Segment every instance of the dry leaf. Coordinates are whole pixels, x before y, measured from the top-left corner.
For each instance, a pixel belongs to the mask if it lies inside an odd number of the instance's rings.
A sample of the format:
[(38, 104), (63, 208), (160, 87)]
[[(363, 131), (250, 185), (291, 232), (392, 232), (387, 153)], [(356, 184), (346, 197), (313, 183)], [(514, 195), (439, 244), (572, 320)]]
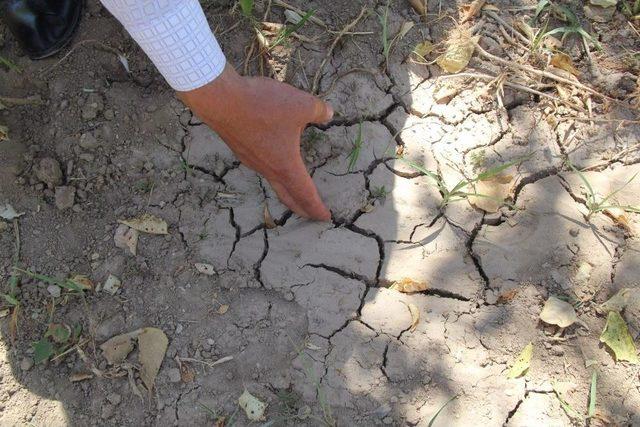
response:
[(463, 5), (460, 8), (461, 24), (466, 22), (473, 18), (478, 14), (485, 4), (486, 0), (474, 0), (472, 3)]
[(180, 365), (180, 369), (181, 381), (184, 383), (189, 383), (194, 381), (195, 377), (195, 372), (193, 368), (187, 363), (183, 361)]
[(1, 125), (0, 126), (0, 141), (9, 140), (9, 131), (7, 126)]
[(426, 282), (417, 281), (410, 278), (402, 278), (402, 279), (393, 283), (389, 288), (389, 289), (405, 293), (412, 293), (424, 291), (430, 288)]
[(103, 354), (109, 364), (113, 365), (122, 363), (133, 349), (134, 347), (133, 339), (136, 336), (130, 333), (115, 336), (103, 343), (100, 348), (103, 352)]
[(397, 39), (400, 40), (414, 27), (415, 23), (411, 21), (404, 21), (396, 36)]
[(627, 325), (621, 315), (616, 311), (610, 311), (608, 317), (607, 322), (600, 338), (600, 341), (606, 344), (614, 353), (616, 361), (624, 360), (636, 365), (639, 361), (636, 348), (633, 340), (629, 333)]
[(420, 320), (420, 312), (417, 306), (411, 303), (410, 302), (407, 306), (410, 312), (412, 319), (412, 323), (410, 329), (409, 327), (409, 332), (413, 332), (417, 327), (418, 324)]
[(454, 33), (447, 42), (447, 48), (445, 52), (436, 59), (437, 64), (445, 71), (449, 73), (457, 73), (463, 70), (468, 65), (480, 36), (470, 37), (469, 33), (464, 31), (455, 31)]
[(277, 225), (273, 219), (268, 208), (267, 204), (265, 202), (264, 209), (264, 223), (266, 228), (269, 229), (273, 229), (277, 227)]
[(507, 377), (511, 379), (520, 377), (528, 371), (532, 357), (533, 353), (533, 344), (529, 343), (522, 351), (518, 357), (509, 371)]
[(606, 8), (610, 7), (614, 7), (618, 4), (618, 0), (589, 0), (589, 3), (593, 5), (602, 7)]
[(152, 234), (168, 234), (167, 227), (167, 223), (162, 219), (150, 214), (144, 214), (139, 217), (126, 220), (118, 220), (119, 223), (124, 224), (134, 229), (145, 233)]
[(209, 264), (203, 263), (195, 263), (194, 266), (198, 272), (199, 272), (206, 275), (211, 275), (209, 276), (216, 274), (216, 272), (213, 266)]
[(116, 295), (115, 294), (121, 286), (122, 284), (120, 280), (115, 276), (110, 274), (107, 278), (105, 282), (102, 287), (102, 290), (112, 295)]
[(577, 321), (577, 316), (572, 305), (555, 297), (551, 296), (546, 302), (540, 315), (541, 320), (548, 324), (556, 325), (562, 328), (565, 328)]
[(608, 216), (617, 224), (623, 229), (628, 232), (633, 232), (633, 231), (625, 211), (623, 209), (616, 207), (611, 207), (604, 210), (604, 213)]
[(116, 247), (124, 249), (128, 249), (131, 254), (135, 256), (137, 251), (137, 246), (139, 234), (137, 230), (128, 227), (127, 225), (122, 224), (117, 227), (114, 237), (114, 242)]
[(12, 220), (21, 216), (25, 214), (23, 213), (25, 212), (21, 213), (16, 212), (12, 205), (11, 205), (7, 203), (5, 204), (0, 205), (0, 218), (2, 218), (6, 220)]
[(138, 358), (141, 365), (140, 376), (148, 391), (153, 389), (155, 380), (165, 355), (168, 344), (168, 339), (162, 330), (156, 328), (148, 327), (141, 330), (138, 339), (139, 354)]
[(411, 6), (418, 14), (422, 16), (426, 16), (427, 11), (426, 0), (408, 0), (408, 1)]
[(530, 40), (533, 41), (535, 38), (535, 32), (531, 26), (526, 22), (526, 20), (521, 18), (521, 19), (515, 21), (515, 25), (518, 30)]
[(494, 176), (487, 180), (475, 182), (475, 190), (470, 188), (470, 192), (477, 194), (473, 196), (469, 196), (468, 200), (471, 205), (490, 213), (496, 212), (503, 205), (506, 198), (510, 196), (512, 176), (500, 174)]
[(228, 310), (229, 309), (229, 305), (223, 304), (218, 308), (217, 312), (220, 316), (221, 315), (225, 314)]
[(302, 20), (302, 16), (300, 16), (297, 12), (287, 9), (284, 12), (284, 13), (286, 20), (287, 21), (293, 24), (297, 24)]
[(422, 59), (423, 59), (434, 50), (434, 46), (433, 45), (430, 41), (426, 40), (422, 42), (417, 44), (414, 49), (413, 52), (414, 53)]
[(554, 51), (560, 49), (562, 46), (562, 42), (558, 39), (553, 36), (549, 35), (544, 38), (543, 42), (542, 42), (544, 47), (550, 50)]
[(69, 379), (72, 382), (78, 382), (93, 378), (95, 376), (91, 373), (86, 372), (88, 373), (75, 373), (70, 376)]
[(265, 419), (264, 413), (266, 409), (267, 405), (259, 400), (248, 392), (249, 391), (245, 390), (238, 400), (239, 405), (245, 412), (249, 420), (254, 421), (260, 421)]
[(498, 304), (505, 304), (509, 302), (515, 298), (516, 297), (519, 290), (518, 288), (514, 288), (509, 290), (508, 290), (499, 295), (496, 302)]
[(2, 318), (6, 317), (10, 314), (11, 310), (10, 308), (2, 308), (4, 309), (0, 309), (0, 318)]
[(606, 311), (614, 311), (621, 312), (629, 306), (636, 306), (640, 307), (640, 288), (622, 288), (613, 296), (607, 301), (602, 304), (601, 308)]
[(94, 284), (90, 278), (85, 275), (77, 274), (68, 279), (72, 282), (77, 285), (84, 290), (92, 290), (95, 288)]
[(555, 67), (566, 71), (576, 76), (580, 76), (580, 72), (575, 67), (570, 56), (561, 52), (557, 52), (551, 57), (550, 64)]

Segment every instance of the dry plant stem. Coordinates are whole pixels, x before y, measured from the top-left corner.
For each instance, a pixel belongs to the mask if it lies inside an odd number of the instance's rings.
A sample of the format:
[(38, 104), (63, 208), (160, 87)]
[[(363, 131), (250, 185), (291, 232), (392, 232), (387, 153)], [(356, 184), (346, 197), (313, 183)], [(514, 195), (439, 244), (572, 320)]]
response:
[(242, 21), (239, 20), (231, 26), (223, 31), (219, 33), (216, 33), (216, 37), (220, 37), (232, 31), (239, 26)]
[(312, 87), (312, 94), (317, 94), (319, 83), (324, 67), (328, 61), (332, 54), (336, 46), (343, 36), (353, 28), (355, 27), (365, 14), (367, 10), (366, 6), (362, 8), (360, 13), (352, 22), (348, 24), (338, 33), (327, 52), (318, 69), (314, 77)]
[(203, 364), (209, 367), (213, 367), (220, 364), (224, 363), (228, 361), (233, 360), (233, 356), (227, 356), (219, 359), (214, 362), (210, 362), (197, 359), (188, 357), (177, 357), (176, 359), (181, 362), (182, 361), (197, 363)]
[(0, 96), (0, 103), (6, 104), (10, 106), (36, 105), (41, 105), (43, 102), (39, 95), (33, 95), (23, 98), (18, 98), (12, 97)]
[(509, 68), (524, 71), (559, 82), (576, 87), (603, 99), (614, 101), (614, 100), (581, 83), (570, 80), (545, 71), (539, 70), (532, 67), (504, 60), (491, 54), (486, 51), (478, 44), (476, 44), (476, 50), (485, 58), (503, 65)]
[(531, 43), (527, 38), (504, 20), (498, 15), (494, 12), (490, 10), (483, 10), (483, 12), (503, 26), (510, 30), (511, 34), (509, 35), (514, 35), (517, 37), (527, 45)]
[(320, 98), (324, 98), (330, 94), (339, 80), (350, 74), (357, 73), (365, 73), (369, 74), (375, 78), (377, 72), (373, 70), (364, 68), (354, 68), (342, 73), (334, 78), (329, 87), (326, 91), (318, 95)]
[(639, 143), (625, 149), (620, 152), (610, 159), (587, 167), (582, 169), (582, 171), (588, 171), (601, 168), (606, 167), (615, 162), (620, 160), (628, 154), (635, 151), (640, 149), (640, 143)]
[[(288, 9), (293, 11), (297, 13), (303, 17), (306, 13), (306, 12), (281, 0), (274, 0), (274, 5)], [(324, 29), (328, 29), (328, 27), (321, 19), (314, 16), (310, 16), (309, 21), (324, 28)]]
[[(583, 108), (560, 98), (532, 89), (526, 86), (515, 83), (504, 81), (503, 84), (509, 87), (539, 96), (549, 99), (555, 102), (562, 103), (570, 107), (583, 112), (587, 112)], [(468, 73), (463, 73), (440, 76), (436, 79), (446, 79), (460, 77), (469, 77), (489, 81), (495, 80), (498, 77), (487, 74), (474, 73), (466, 72)]]
[(92, 39), (88, 39), (80, 42), (75, 45), (58, 61), (50, 67), (40, 72), (40, 76), (47, 74), (63, 62), (78, 48), (84, 45), (89, 44), (96, 44), (100, 48), (105, 51), (115, 54), (116, 56), (120, 56), (121, 52), (97, 40)]

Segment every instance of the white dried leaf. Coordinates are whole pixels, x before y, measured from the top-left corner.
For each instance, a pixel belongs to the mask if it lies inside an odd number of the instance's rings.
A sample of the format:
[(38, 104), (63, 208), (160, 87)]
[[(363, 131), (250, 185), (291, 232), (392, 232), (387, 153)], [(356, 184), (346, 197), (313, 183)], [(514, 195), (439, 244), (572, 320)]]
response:
[(120, 280), (115, 276), (110, 274), (107, 278), (102, 288), (103, 291), (108, 293), (112, 295), (116, 295), (115, 294), (121, 286), (122, 284)]
[(572, 305), (555, 297), (551, 296), (546, 302), (540, 315), (540, 319), (546, 323), (549, 324), (558, 326), (562, 328), (566, 328), (578, 320), (576, 313)]
[(21, 216), (24, 215), (24, 212), (20, 213), (16, 212), (16, 211), (11, 204), (6, 203), (2, 205), (0, 205), (0, 217), (6, 220), (12, 220)]
[(203, 263), (195, 263), (194, 266), (198, 272), (210, 276), (216, 274), (216, 272), (213, 266), (209, 264)]
[(152, 234), (168, 234), (167, 227), (167, 223), (162, 219), (150, 214), (144, 214), (139, 217), (125, 220), (118, 220), (119, 223), (124, 224), (128, 226), (141, 232)]
[(266, 409), (267, 405), (259, 400), (248, 392), (249, 391), (245, 390), (238, 400), (239, 405), (245, 412), (250, 421), (260, 421), (265, 419), (264, 413)]
[(302, 16), (296, 12), (288, 9), (286, 9), (284, 13), (286, 20), (287, 21), (293, 24), (297, 24), (302, 20)]

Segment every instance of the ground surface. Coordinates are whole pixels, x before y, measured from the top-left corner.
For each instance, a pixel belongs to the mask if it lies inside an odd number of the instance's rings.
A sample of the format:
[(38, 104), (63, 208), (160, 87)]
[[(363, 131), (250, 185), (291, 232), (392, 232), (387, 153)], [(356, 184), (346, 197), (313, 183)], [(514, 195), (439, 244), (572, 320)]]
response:
[[(0, 54), (18, 64), (24, 71), (0, 69), (0, 95), (14, 97), (41, 96), (41, 105), (12, 106), (0, 112), (0, 122), (10, 128), (10, 141), (0, 141), (0, 204), (7, 202), (26, 214), (19, 219), (21, 267), (60, 278), (80, 272), (100, 284), (112, 273), (124, 283), (118, 293), (90, 292), (84, 297), (52, 298), (46, 284), (24, 277), (17, 296), (22, 307), (14, 342), (5, 316), (0, 344), (0, 425), (213, 425), (217, 417), (237, 413), (237, 399), (245, 388), (268, 405), (267, 420), (290, 425), (426, 425), (443, 403), (457, 395), (436, 420), (436, 425), (585, 425), (566, 415), (551, 385), (555, 384), (571, 407), (586, 415), (592, 371), (599, 371), (597, 407), (601, 418), (618, 425), (640, 425), (640, 387), (637, 367), (616, 361), (598, 341), (606, 317), (596, 308), (619, 288), (639, 286), (640, 240), (632, 234), (640, 218), (628, 213), (629, 231), (602, 213), (585, 220), (584, 185), (563, 163), (567, 157), (579, 168), (594, 166), (588, 177), (600, 194), (608, 194), (640, 170), (638, 111), (630, 107), (636, 82), (630, 68), (588, 64), (579, 44), (567, 44), (585, 82), (619, 101), (606, 104), (592, 97), (594, 122), (573, 119), (575, 111), (535, 95), (505, 87), (502, 108), (495, 99), (495, 88), (471, 78), (441, 79), (438, 65), (418, 65), (407, 59), (418, 41), (442, 41), (454, 22), (450, 18), (434, 19), (426, 26), (405, 2), (391, 2), (389, 34), (396, 34), (403, 21), (417, 24), (396, 46), (385, 69), (378, 17), (372, 12), (353, 29), (375, 33), (345, 36), (325, 66), (319, 89), (338, 113), (329, 127), (307, 129), (303, 138), (304, 156), (335, 219), (329, 225), (299, 220), (278, 203), (267, 183), (238, 163), (215, 135), (178, 102), (140, 50), (97, 2), (90, 1), (76, 41), (96, 39), (126, 54), (132, 74), (127, 74), (114, 54), (89, 41), (56, 66), (61, 57), (34, 63), (23, 57), (5, 29), (0, 27)], [(109, 369), (97, 346), (112, 336), (150, 325), (165, 331), (170, 344), (151, 397), (136, 398), (126, 376), (69, 382), (73, 374)], [(533, 153), (512, 170), (511, 200), (517, 208), (486, 214), (464, 200), (439, 209), (442, 198), (432, 180), (392, 156), (397, 144), (403, 145), (405, 157), (440, 174), (450, 188), (463, 176)], [(310, 23), (299, 32), (316, 42), (293, 40), (275, 51), (267, 70), (307, 91), (333, 37)], [(226, 4), (208, 2), (207, 13), (232, 64), (241, 70), (252, 34), (249, 25)], [(31, 343), (40, 339), (50, 322), (83, 326), (85, 362), (74, 351), (52, 362), (34, 366)], [(146, 212), (159, 216), (170, 224), (167, 236), (140, 235), (136, 257), (113, 244), (117, 220)], [(619, 12), (609, 24), (596, 24), (604, 47), (594, 58), (607, 58), (638, 48), (638, 36)], [(564, 296), (576, 304), (580, 321), (558, 334), (537, 318), (549, 295)], [(291, 1), (302, 8), (312, 8), (330, 28), (339, 29), (356, 17), (364, 2)], [(506, 60), (519, 55), (492, 19), (483, 17), (478, 30), (483, 48)], [(1, 222), (0, 257), (4, 282), (10, 275), (16, 237), (12, 222)], [(536, 349), (526, 378), (507, 379), (506, 371), (529, 341)], [(430, 284), (426, 291), (407, 295), (386, 287), (405, 278)], [(619, 204), (638, 204), (639, 179), (617, 194)], [(60, 185), (76, 189), (66, 210), (56, 208), (55, 191)], [(475, 55), (469, 70), (498, 74), (502, 67)], [(63, 171), (59, 180), (42, 170), (44, 158), (53, 158)], [(506, 10), (520, 2), (501, 1), (499, 15), (509, 20), (527, 12)], [(350, 172), (348, 157), (361, 131), (362, 148)], [(442, 1), (440, 13), (458, 19), (457, 4)], [(217, 272), (212, 277), (197, 272), (193, 263), (210, 263)], [(283, 8), (274, 6), (268, 21), (284, 22)], [(639, 333), (637, 318), (625, 314), (634, 337)], [(265, 204), (278, 227), (265, 228)], [(229, 356), (234, 360), (212, 367), (201, 364)], [(238, 425), (251, 424), (241, 412), (232, 420)], [(410, 306), (421, 314), (414, 330)], [(382, 13), (381, 3), (369, 2), (370, 10)], [(438, 11), (439, 2), (429, 2), (429, 11)], [(247, 69), (259, 73), (256, 60)], [(370, 71), (345, 74), (356, 67)]]

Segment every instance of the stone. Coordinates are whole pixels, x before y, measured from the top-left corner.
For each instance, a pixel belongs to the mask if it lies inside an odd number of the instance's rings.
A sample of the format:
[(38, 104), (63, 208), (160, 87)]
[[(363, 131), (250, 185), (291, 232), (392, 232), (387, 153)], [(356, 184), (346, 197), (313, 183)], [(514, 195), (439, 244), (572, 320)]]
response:
[(181, 374), (179, 369), (177, 368), (172, 368), (168, 369), (167, 374), (169, 381), (173, 383), (177, 383), (181, 381)]
[(21, 360), (20, 365), (20, 369), (25, 372), (30, 370), (34, 365), (34, 360), (30, 357), (25, 357)]
[(75, 187), (71, 186), (58, 186), (55, 190), (55, 204), (58, 209), (62, 211), (73, 207), (75, 200)]
[(81, 116), (84, 121), (88, 121), (97, 118), (98, 114), (102, 112), (104, 108), (104, 102), (101, 95), (94, 92), (95, 93), (90, 93), (81, 110)]
[(91, 150), (98, 148), (99, 144), (97, 140), (94, 135), (88, 132), (82, 134), (79, 141), (79, 145), (84, 149)]
[(122, 400), (122, 396), (119, 394), (114, 392), (107, 395), (107, 400), (112, 404), (117, 406), (118, 405), (119, 405)]
[(62, 171), (59, 162), (55, 159), (48, 157), (40, 159), (40, 160), (35, 168), (35, 174), (38, 179), (46, 184), (51, 188), (56, 186), (62, 184), (63, 178)]

